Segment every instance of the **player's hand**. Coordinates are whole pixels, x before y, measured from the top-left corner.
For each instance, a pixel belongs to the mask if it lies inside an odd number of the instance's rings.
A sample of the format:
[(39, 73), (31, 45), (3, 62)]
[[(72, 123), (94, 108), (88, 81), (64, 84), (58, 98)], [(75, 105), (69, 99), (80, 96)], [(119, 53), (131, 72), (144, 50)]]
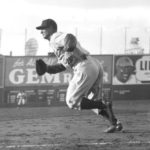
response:
[(39, 76), (44, 75), (46, 73), (47, 69), (47, 65), (42, 59), (38, 59), (37, 61), (36, 59), (36, 71)]

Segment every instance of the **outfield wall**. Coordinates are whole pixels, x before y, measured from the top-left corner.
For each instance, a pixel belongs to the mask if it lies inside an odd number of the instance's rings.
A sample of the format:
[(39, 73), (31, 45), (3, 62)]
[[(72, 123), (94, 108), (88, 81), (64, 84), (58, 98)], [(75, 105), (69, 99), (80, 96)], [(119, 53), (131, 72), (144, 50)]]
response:
[[(16, 105), (17, 100), (16, 99), (17, 94), (21, 89), (25, 91), (27, 95), (28, 106), (29, 105), (64, 105), (65, 103), (66, 91), (68, 84), (71, 79), (74, 73), (67, 71), (60, 73), (51, 75), (47, 73), (43, 76), (41, 77), (37, 76), (35, 69), (35, 62), (38, 58), (37, 56), (31, 57), (32, 56), (20, 57), (16, 57), (6, 56), (5, 59), (5, 73), (4, 84), (5, 90), (4, 95), (5, 99), (4, 102), (6, 104)], [(112, 73), (112, 68), (110, 64), (111, 64), (113, 57), (111, 56), (93, 56), (98, 58), (102, 64), (103, 64), (105, 73), (104, 74), (105, 92), (106, 96), (110, 96), (110, 89), (112, 81), (111, 75)], [(53, 64), (57, 63), (57, 61), (56, 57), (51, 57), (43, 56), (39, 58), (41, 58), (48, 64), (52, 65)]]
[[(52, 56), (0, 56), (0, 69), (2, 70), (0, 73), (0, 97), (1, 99), (0, 104), (9, 105), (16, 105), (16, 97), (19, 90), (25, 90), (27, 97), (27, 105), (31, 106), (38, 105), (50, 106), (59, 105), (64, 105), (65, 103), (66, 91), (68, 84), (72, 77), (73, 73), (68, 71), (56, 74), (51, 75), (46, 73), (43, 77), (38, 77), (35, 70), (35, 63), (36, 59), (41, 58), (47, 63), (51, 65), (57, 63), (56, 57)], [(108, 98), (112, 97), (113, 100), (119, 100), (126, 99), (124, 100), (145, 99), (150, 99), (150, 94), (149, 90), (150, 86), (150, 55), (114, 55), (116, 56), (110, 55), (92, 55), (100, 61), (104, 68), (104, 79), (103, 77), (104, 85), (104, 93)], [(126, 81), (128, 82), (118, 82), (116, 79), (117, 64), (121, 62), (120, 60), (123, 59), (123, 61), (125, 56), (129, 60), (133, 67), (132, 74), (136, 80), (131, 80), (132, 82)]]
[[(36, 73), (35, 66), (35, 62), (38, 57), (34, 56), (35, 57), (27, 57), (29, 56), (23, 57), (11, 57), (7, 56), (5, 60), (5, 78), (4, 82), (5, 90), (4, 94), (5, 96), (4, 100), (5, 99), (4, 103), (7, 104), (16, 105), (17, 100), (16, 97), (19, 90), (23, 90), (26, 92), (27, 96), (27, 105), (61, 105), (65, 100), (65, 95), (67, 87), (68, 84), (72, 77), (72, 72), (64, 71), (66, 72), (51, 75), (47, 73), (43, 76), (39, 77)], [(57, 61), (56, 57), (45, 57), (43, 56), (41, 57), (45, 62), (46, 63), (51, 65), (57, 63)]]

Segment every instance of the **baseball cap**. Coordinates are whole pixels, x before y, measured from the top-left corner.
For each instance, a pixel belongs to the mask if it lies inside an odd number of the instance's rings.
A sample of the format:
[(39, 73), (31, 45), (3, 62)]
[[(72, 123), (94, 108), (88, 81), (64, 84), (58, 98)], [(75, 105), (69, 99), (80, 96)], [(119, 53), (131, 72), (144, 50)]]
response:
[(116, 65), (117, 66), (123, 67), (128, 66), (134, 66), (132, 60), (128, 57), (121, 57), (117, 60)]
[(47, 20), (43, 20), (40, 26), (36, 27), (37, 30), (40, 30), (48, 28), (51, 26), (53, 26), (57, 31), (57, 26), (56, 22), (52, 19), (45, 19)]

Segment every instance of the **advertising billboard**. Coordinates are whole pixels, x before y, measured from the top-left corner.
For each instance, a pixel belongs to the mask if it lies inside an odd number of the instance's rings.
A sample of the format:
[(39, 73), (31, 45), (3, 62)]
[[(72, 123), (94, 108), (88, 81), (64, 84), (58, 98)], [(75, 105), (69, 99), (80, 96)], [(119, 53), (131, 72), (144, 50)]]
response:
[[(31, 56), (29, 57), (25, 56), (27, 57), (6, 57), (5, 74), (5, 87), (22, 86), (38, 86), (47, 85), (51, 86), (53, 85), (57, 86), (62, 85), (67, 85), (71, 79), (72, 77), (72, 73), (67, 71), (61, 73), (55, 74), (50, 74), (46, 73), (42, 76), (38, 76), (36, 72), (35, 65), (36, 59), (38, 59), (38, 57)], [(57, 61), (56, 57), (48, 57), (44, 56), (46, 57), (41, 57), (45, 62), (46, 63), (50, 65), (55, 64)]]
[[(6, 87), (15, 86), (30, 86), (34, 85), (38, 86), (45, 85), (64, 85), (68, 84), (72, 77), (72, 72), (70, 71), (66, 71), (61, 73), (55, 74), (50, 74), (46, 73), (46, 74), (40, 77), (37, 74), (35, 68), (35, 62), (38, 58), (37, 56), (15, 57), (8, 57), (7, 55), (6, 59), (5, 72), (5, 85)], [(108, 55), (104, 56), (102, 56), (96, 55), (98, 56), (93, 56), (96, 57), (101, 62), (104, 68), (104, 84), (111, 84), (112, 65), (112, 59), (113, 57)], [(51, 57), (43, 56), (42, 58), (47, 64), (51, 65), (56, 63), (57, 61), (56, 57)]]
[(149, 99), (150, 97), (150, 92), (148, 92), (148, 90), (150, 87), (150, 55), (118, 55), (114, 56), (114, 67), (112, 83), (113, 85), (113, 98), (116, 99)]
[[(42, 76), (38, 76), (35, 69), (35, 64), (36, 60), (40, 58), (44, 60), (46, 64), (52, 65), (56, 63), (57, 63), (57, 61), (56, 57), (52, 56), (24, 56), (20, 57), (18, 56), (14, 57), (8, 56), (6, 57), (5, 74), (5, 103), (10, 104), (16, 104), (16, 96), (19, 91), (19, 90), (23, 89), (27, 95), (28, 100), (27, 101), (28, 104), (36, 103), (37, 104), (45, 104), (43, 103), (50, 105), (61, 105), (65, 104), (66, 92), (68, 84), (71, 79), (73, 75), (73, 71), (65, 71), (60, 73), (54, 74), (50, 74), (46, 73), (46, 74)], [(104, 93), (106, 93), (106, 95), (110, 95), (110, 88), (112, 80), (111, 81), (112, 67), (112, 61), (113, 57), (109, 55), (104, 56), (94, 55), (100, 62), (103, 66), (104, 70), (104, 76), (103, 80), (106, 87), (104, 87)]]
[(114, 56), (114, 68), (113, 81), (113, 85), (129, 85), (142, 84), (146, 84), (150, 83), (150, 55), (121, 55), (117, 56)]

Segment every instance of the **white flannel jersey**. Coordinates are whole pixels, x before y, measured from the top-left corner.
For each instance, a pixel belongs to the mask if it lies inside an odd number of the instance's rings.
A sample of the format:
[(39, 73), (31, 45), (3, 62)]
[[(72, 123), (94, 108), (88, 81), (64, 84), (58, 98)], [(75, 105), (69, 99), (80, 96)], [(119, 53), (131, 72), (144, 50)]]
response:
[(67, 68), (65, 69), (71, 69), (72, 67), (68, 61), (68, 59), (71, 55), (72, 56), (76, 59), (74, 59), (75, 61), (79, 58), (78, 57), (84, 54), (85, 55), (89, 55), (89, 52), (82, 47), (81, 46), (78, 41), (77, 44), (75, 51), (71, 52), (67, 52), (63, 49), (62, 49), (64, 46), (64, 40), (67, 34), (68, 33), (57, 32), (55, 33), (51, 36), (50, 43), (50, 49), (52, 49), (54, 53), (57, 57), (58, 58), (58, 62), (62, 64)]

